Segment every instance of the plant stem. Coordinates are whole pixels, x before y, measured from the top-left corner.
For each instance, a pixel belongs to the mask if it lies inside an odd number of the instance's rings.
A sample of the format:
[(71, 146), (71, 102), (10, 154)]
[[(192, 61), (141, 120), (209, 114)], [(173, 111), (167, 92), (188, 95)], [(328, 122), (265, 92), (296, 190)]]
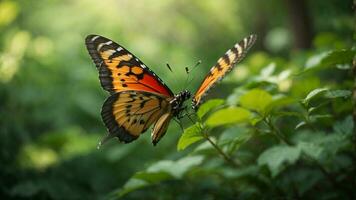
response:
[(224, 160), (232, 166), (235, 167), (239, 167), (241, 165), (240, 162), (237, 162), (231, 158), (225, 153), (224, 152), (217, 144), (212, 141), (208, 134), (204, 131), (203, 130), (203, 135), (206, 140), (212, 145), (223, 158)]
[[(353, 134), (354, 132), (353, 137), (355, 144), (356, 142), (356, 56), (354, 56), (352, 66), (352, 72), (354, 84), (353, 87), (352, 95), (353, 111), (353, 121), (354, 123)], [(355, 18), (356, 20), (356, 0), (354, 0)], [(355, 28), (356, 30), (356, 25)]]
[(292, 144), (279, 130), (279, 129), (276, 128), (270, 119), (264, 118), (263, 119), (263, 120), (266, 124), (271, 130), (271, 131), (277, 138), (285, 143), (290, 146), (293, 146), (293, 142)]

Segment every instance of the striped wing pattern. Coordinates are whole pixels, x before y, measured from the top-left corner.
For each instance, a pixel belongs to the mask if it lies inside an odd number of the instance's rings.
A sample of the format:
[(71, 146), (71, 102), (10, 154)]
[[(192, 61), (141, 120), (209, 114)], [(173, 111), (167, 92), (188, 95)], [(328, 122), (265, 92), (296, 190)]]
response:
[[(88, 35), (86, 38), (86, 47), (99, 72), (99, 77), (102, 87), (112, 95), (107, 99), (103, 105), (101, 113), (103, 121), (108, 130), (108, 135), (101, 142), (101, 144), (110, 138), (117, 137), (121, 142), (128, 143), (136, 139), (144, 132), (153, 125), (151, 137), (154, 145), (163, 137), (167, 130), (170, 120), (174, 117), (178, 115), (182, 108), (183, 103), (190, 95), (189, 91), (182, 92), (175, 96), (159, 77), (137, 58), (131, 53), (123, 47), (109, 39), (98, 35)], [(211, 69), (196, 92), (192, 100), (192, 105), (195, 110), (202, 103), (202, 99), (213, 86), (219, 81), (232, 69), (234, 65), (242, 60), (248, 50), (254, 43), (256, 39), (256, 35), (251, 35), (245, 38), (228, 51), (218, 61)]]
[(136, 57), (123, 47), (109, 39), (98, 35), (90, 35), (86, 37), (86, 47), (99, 72), (99, 78), (103, 88), (113, 94), (117, 92), (129, 90), (133, 90), (151, 92), (168, 96), (173, 96), (173, 94), (160, 78)]
[(153, 144), (157, 143), (167, 130), (170, 119), (166, 117), (171, 114), (171, 107), (168, 99), (164, 96), (142, 91), (135, 91), (125, 91), (114, 94), (107, 99), (103, 105), (101, 114), (105, 125), (108, 128), (109, 134), (102, 142), (102, 143), (108, 139), (114, 137), (118, 137), (120, 141), (128, 143), (136, 139), (153, 124), (154, 124), (152, 135), (152, 140)]
[(235, 65), (243, 59), (247, 52), (255, 42), (258, 36), (255, 35), (251, 35), (245, 38), (241, 41), (234, 45), (234, 47), (228, 50), (223, 57), (220, 58), (217, 62), (210, 70), (210, 71), (203, 80), (200, 86), (197, 90), (193, 97), (192, 102), (192, 107), (196, 110), (202, 102), (203, 97), (207, 94), (209, 90), (227, 74)]

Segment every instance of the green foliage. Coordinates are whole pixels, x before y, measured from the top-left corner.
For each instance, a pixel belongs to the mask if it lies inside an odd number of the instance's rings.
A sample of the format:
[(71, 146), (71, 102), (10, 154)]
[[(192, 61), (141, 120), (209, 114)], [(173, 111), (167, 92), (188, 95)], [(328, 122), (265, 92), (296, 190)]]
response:
[(245, 122), (249, 120), (251, 115), (249, 111), (243, 108), (239, 107), (229, 107), (231, 108), (227, 108), (219, 110), (211, 114), (209, 117), (206, 121), (206, 125), (212, 128), (215, 127), (229, 124)]
[(224, 100), (222, 99), (212, 99), (214, 100), (210, 100), (206, 102), (202, 105), (199, 108), (197, 112), (197, 116), (201, 119), (211, 110), (223, 104), (224, 102)]
[(301, 150), (299, 148), (286, 146), (274, 146), (264, 151), (259, 157), (257, 161), (258, 165), (267, 165), (271, 171), (272, 177), (274, 177), (280, 173), (283, 169), (285, 164), (286, 165), (291, 165), (295, 163), (299, 158), (301, 154)]
[(248, 109), (254, 110), (262, 114), (266, 113), (266, 109), (268, 106), (272, 101), (272, 97), (269, 93), (259, 89), (253, 89), (244, 95), (240, 97), (240, 102), (242, 106)]
[(197, 142), (203, 139), (203, 137), (201, 133), (201, 124), (197, 123), (186, 129), (185, 130), (180, 138), (178, 142), (177, 149), (178, 151), (183, 150), (192, 144)]
[[(277, 195), (276, 190), (282, 191), (284, 197), (292, 197), (319, 198), (313, 191), (322, 184), (328, 183), (322, 187), (323, 193), (321, 198), (340, 197), (351, 198), (353, 194), (352, 189), (345, 182), (352, 184), (349, 179), (354, 168), (352, 164), (352, 155), (355, 147), (352, 141), (354, 124), (351, 116), (344, 115), (351, 112), (350, 99), (351, 92), (346, 89), (347, 81), (341, 83), (336, 86), (331, 84), (324, 84), (324, 88), (298, 88), (303, 90), (298, 93), (307, 95), (297, 97), (291, 96), (289, 92), (294, 89), (292, 85), (287, 92), (282, 92), (272, 86), (287, 79), (276, 79), (270, 78), (275, 76), (277, 65), (269, 65), (263, 69), (262, 76), (248, 80), (246, 85), (239, 88), (236, 93), (226, 101), (230, 106), (224, 106), (222, 100), (213, 100), (203, 104), (197, 114), (199, 121), (185, 130), (178, 143), (178, 150), (182, 150), (189, 146), (191, 153), (186, 156), (199, 155), (205, 159), (193, 169), (187, 170), (189, 177), (184, 178), (190, 181), (198, 181), (203, 176), (212, 177), (212, 173), (223, 177), (221, 181), (238, 186), (230, 189), (238, 192), (244, 198), (250, 199), (261, 198), (273, 198)], [(179, 180), (183, 176), (175, 176), (170, 173), (164, 174), (158, 174), (144, 175), (150, 180), (144, 180), (147, 185), (161, 185), (170, 180)], [(308, 76), (304, 73), (298, 77), (308, 82)], [(206, 140), (199, 145), (193, 146), (195, 142)], [(337, 110), (344, 106), (347, 112)], [(341, 70), (335, 66), (334, 71)], [(141, 187), (142, 181), (136, 184)], [(317, 70), (309, 73), (317, 73)], [(265, 85), (255, 84), (259, 82)]]
[(117, 195), (122, 196), (134, 190), (152, 185), (161, 181), (172, 179), (180, 179), (190, 170), (194, 167), (202, 163), (204, 157), (200, 156), (189, 156), (176, 161), (172, 161), (168, 160), (160, 161), (148, 167), (146, 171), (138, 172), (130, 179), (128, 181), (119, 192)]

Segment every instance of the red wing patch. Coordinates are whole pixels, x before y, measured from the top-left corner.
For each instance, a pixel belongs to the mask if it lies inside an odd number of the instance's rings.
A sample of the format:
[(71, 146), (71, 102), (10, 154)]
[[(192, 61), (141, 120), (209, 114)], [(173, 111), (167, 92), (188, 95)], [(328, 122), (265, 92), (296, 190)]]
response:
[(112, 94), (123, 91), (134, 90), (157, 93), (166, 96), (173, 96), (173, 94), (169, 88), (164, 84), (162, 80), (135, 56), (123, 47), (112, 41), (104, 37), (97, 35), (90, 35), (86, 37), (86, 44), (88, 51), (99, 71), (99, 77), (102, 87)]

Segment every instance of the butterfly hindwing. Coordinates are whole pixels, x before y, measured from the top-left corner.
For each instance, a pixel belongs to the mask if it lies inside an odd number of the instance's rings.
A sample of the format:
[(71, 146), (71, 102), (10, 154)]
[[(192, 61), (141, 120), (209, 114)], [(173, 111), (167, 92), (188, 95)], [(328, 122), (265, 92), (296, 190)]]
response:
[[(128, 143), (136, 139), (154, 123), (158, 124), (158, 122), (163, 115), (164, 117), (166, 113), (171, 113), (171, 106), (168, 99), (164, 96), (142, 91), (125, 91), (123, 92), (115, 93), (106, 100), (102, 108), (102, 112), (101, 112), (104, 123), (108, 129), (109, 133), (107, 138), (118, 137), (120, 141)], [(157, 131), (162, 136), (165, 132), (167, 128), (166, 126), (162, 133), (162, 129), (153, 132), (152, 135), (155, 135)], [(154, 144), (158, 142), (158, 140), (152, 138)], [(170, 120), (165, 120), (167, 127)]]
[(174, 96), (170, 89), (166, 86), (160, 78), (153, 73), (150, 69), (131, 53), (123, 47), (109, 39), (98, 35), (88, 35), (86, 38), (86, 45), (89, 53), (96, 66), (99, 71), (99, 76), (102, 87), (112, 94), (122, 91), (133, 90), (151, 92), (167, 96)]
[(251, 35), (245, 38), (238, 43), (234, 45), (234, 47), (228, 50), (223, 57), (220, 58), (215, 65), (211, 68), (209, 73), (206, 76), (197, 90), (194, 96), (192, 101), (193, 107), (196, 110), (202, 102), (202, 98), (206, 95), (210, 88), (223, 78), (233, 67), (236, 64), (242, 60), (249, 49), (253, 45), (256, 40), (257, 36), (255, 35)]

